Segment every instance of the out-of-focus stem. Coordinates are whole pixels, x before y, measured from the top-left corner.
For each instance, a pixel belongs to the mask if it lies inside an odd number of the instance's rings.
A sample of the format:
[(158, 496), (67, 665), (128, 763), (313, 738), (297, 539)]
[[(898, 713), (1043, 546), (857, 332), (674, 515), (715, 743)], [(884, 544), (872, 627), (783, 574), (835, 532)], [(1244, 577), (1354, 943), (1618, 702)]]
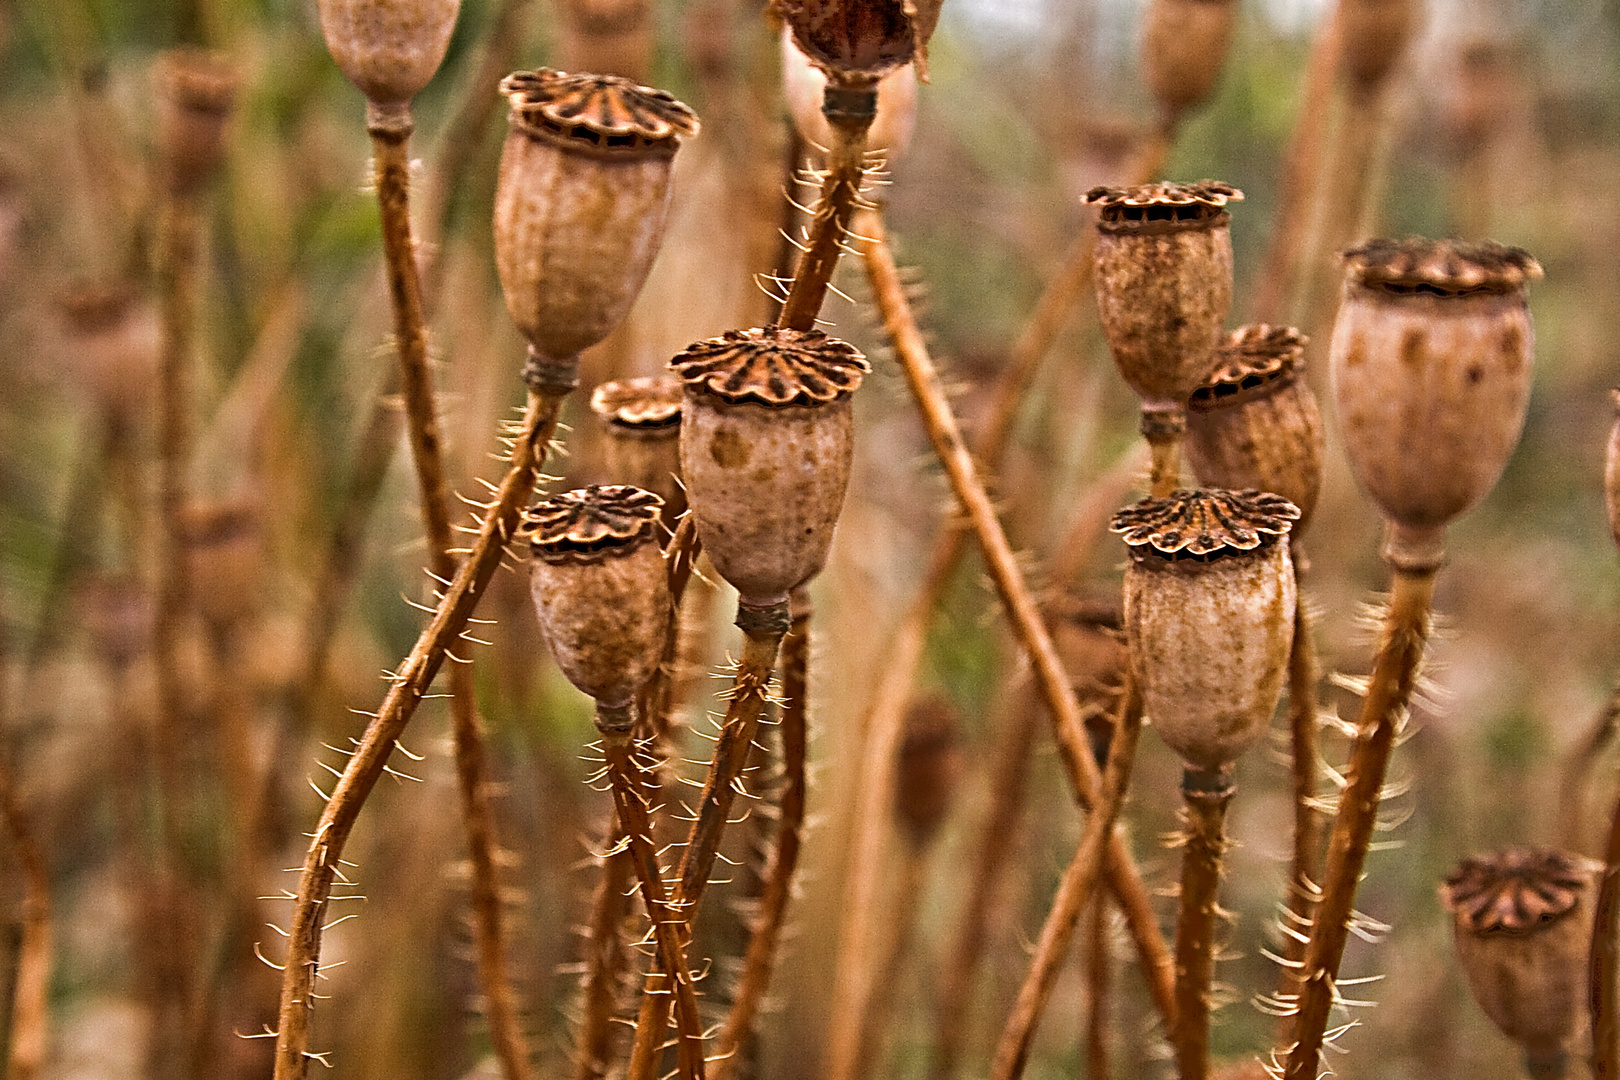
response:
[(803, 331), (813, 329), (846, 240), (850, 221), (860, 201), (865, 139), (876, 110), (876, 83), (863, 88), (827, 89), (828, 104), (841, 104), (841, 111), (824, 111), (834, 136), (826, 161), (826, 175), (794, 279), (778, 320), (784, 328)]
[(1094, 892), (1088, 914), (1086, 972), (1086, 1080), (1107, 1080), (1110, 1075), (1109, 1040), (1111, 1036), (1109, 1006), (1113, 980), (1113, 965), (1109, 937), (1109, 904), (1105, 895)]
[(1620, 731), (1620, 683), (1616, 683), (1603, 707), (1582, 739), (1568, 751), (1561, 768), (1561, 781), (1559, 786), (1561, 846), (1570, 851), (1585, 851), (1589, 831), (1586, 827), (1586, 799), (1593, 767)]
[(998, 1043), (990, 1071), (991, 1080), (1018, 1080), (1027, 1062), (1029, 1047), (1082, 913), (1094, 895), (1102, 900), (1097, 884), (1129, 778), (1142, 721), (1141, 699), (1133, 683), (1128, 682), (1111, 742), (1104, 775), (1085, 826), (1077, 853), (1064, 875), (1043, 928), (1031, 965)]
[(1299, 974), (1297, 1010), (1284, 1080), (1316, 1080), (1327, 1021), (1334, 1000), (1334, 987), (1350, 927), (1354, 898), (1365, 861), (1398, 720), (1410, 700), (1428, 633), (1435, 569), (1396, 569), (1394, 575), (1392, 596), (1370, 684), (1357, 725), (1357, 733), (1328, 847), (1321, 898), (1317, 904), (1309, 942)]
[(1592, 943), (1589, 956), (1588, 981), (1590, 1020), (1593, 1042), (1592, 1073), (1594, 1080), (1616, 1080), (1620, 1075), (1620, 799), (1617, 799), (1604, 850), (1604, 866), (1596, 903)]
[(1184, 839), (1177, 922), (1176, 965), (1177, 1022), (1172, 1034), (1180, 1080), (1205, 1080), (1208, 1074), (1210, 995), (1215, 962), (1214, 930), (1218, 911), (1218, 893), (1222, 862), (1227, 844), (1224, 834), (1225, 813), (1233, 792), (1230, 765), (1213, 771), (1187, 766), (1182, 779)]

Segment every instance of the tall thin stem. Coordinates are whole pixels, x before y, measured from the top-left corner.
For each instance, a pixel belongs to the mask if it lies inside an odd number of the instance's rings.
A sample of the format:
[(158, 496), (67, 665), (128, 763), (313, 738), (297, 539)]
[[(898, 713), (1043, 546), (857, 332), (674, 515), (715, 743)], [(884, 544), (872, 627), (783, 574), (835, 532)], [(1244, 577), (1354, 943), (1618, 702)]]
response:
[(1178, 909), (1176, 952), (1177, 1025), (1172, 1033), (1180, 1080), (1205, 1080), (1208, 1074), (1210, 996), (1215, 960), (1214, 930), (1218, 912), (1218, 888), (1225, 849), (1224, 820), (1232, 794), (1230, 766), (1210, 771), (1187, 766), (1182, 779), (1184, 842)]
[(1294, 827), (1293, 846), (1283, 918), (1287, 923), (1279, 994), (1292, 993), (1296, 979), (1293, 965), (1303, 958), (1305, 942), (1301, 927), (1308, 927), (1321, 879), (1323, 824), (1318, 788), (1320, 784), (1318, 698), (1321, 675), (1314, 634), (1300, 572), (1296, 561), (1296, 609), (1288, 672), (1288, 714)]
[(825, 177), (796, 273), (778, 320), (784, 328), (803, 331), (813, 329), (848, 235), (849, 224), (859, 204), (863, 174), (865, 138), (876, 110), (876, 84), (858, 89), (827, 89), (829, 102), (839, 95), (854, 108), (842, 113), (826, 113), (833, 135), (833, 145), (828, 149)]
[(1595, 1080), (1616, 1080), (1620, 1075), (1620, 1011), (1620, 925), (1620, 798), (1617, 798), (1605, 846), (1604, 857), (1605, 864), (1598, 892), (1588, 970), (1589, 1009), (1593, 1043), (1592, 1074)]

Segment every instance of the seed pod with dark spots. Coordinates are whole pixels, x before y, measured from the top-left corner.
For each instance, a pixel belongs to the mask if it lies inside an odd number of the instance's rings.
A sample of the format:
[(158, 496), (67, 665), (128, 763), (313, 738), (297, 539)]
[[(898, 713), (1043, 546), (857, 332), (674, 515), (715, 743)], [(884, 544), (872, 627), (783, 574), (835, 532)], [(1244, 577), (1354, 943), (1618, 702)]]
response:
[(1342, 65), (1353, 90), (1363, 94), (1374, 92), (1380, 88), (1403, 54), (1417, 27), (1419, 12), (1415, 0), (1343, 0), (1339, 7)]
[(230, 628), (253, 616), (262, 600), (265, 562), (263, 526), (257, 508), (250, 499), (191, 502), (181, 510), (179, 529), (192, 596), (203, 619), (216, 630)]
[(663, 653), (671, 603), (662, 553), (656, 537), (661, 501), (654, 494), (629, 486), (593, 486), (546, 499), (527, 512), (524, 528), (531, 545), (531, 589), (542, 634), (565, 676), (580, 690), (608, 708), (624, 708), (656, 669)]
[(1551, 1066), (1561, 1061), (1582, 1010), (1586, 993), (1587, 955), (1592, 935), (1598, 863), (1556, 850), (1516, 848), (1464, 860), (1446, 879), (1439, 892), (1443, 903), (1453, 916), (1454, 941), (1472, 993), (1484, 1012), (1508, 1038), (1522, 1046), (1533, 1072), (1538, 1061)]
[(667, 525), (685, 513), (686, 495), (679, 481), (679, 438), (683, 389), (680, 381), (668, 375), (609, 381), (596, 387), (589, 402), (606, 435), (605, 450), (607, 474), (612, 483), (638, 487), (658, 495), (664, 504), (662, 516)]
[(682, 138), (696, 134), (699, 125), (692, 111), (669, 95), (613, 76), (577, 75), (544, 69), (506, 76), (501, 87), (510, 102), (510, 129), (502, 151), (494, 214), (496, 262), (508, 310), (536, 356), (555, 362), (566, 362), (607, 335), (623, 320), (641, 288), (662, 241), (670, 197), (672, 160)]
[(1175, 117), (1205, 102), (1213, 91), (1226, 57), (1238, 6), (1235, 0), (1151, 0), (1146, 15), (1142, 54), (1147, 84), (1165, 112)]
[(1300, 512), (1289, 501), (1270, 493), (1202, 489), (1177, 491), (1167, 498), (1149, 498), (1118, 512), (1111, 528), (1124, 536), (1131, 555), (1125, 574), (1124, 621), (1132, 671), (1142, 694), (1144, 714), (1168, 745), (1193, 767), (1217, 771), (1255, 744), (1266, 732), (1285, 681), (1295, 616), (1295, 581), (1285, 538)]
[(693, 344), (670, 361), (685, 387), (681, 436), (681, 468), (698, 534), (717, 571), (738, 590), (744, 604), (758, 608), (785, 602), (790, 590), (809, 581), (823, 567), (849, 479), (853, 445), (851, 396), (871, 368), (855, 347), (817, 331), (798, 331), (769, 327), (730, 333)]
[(960, 719), (950, 702), (937, 696), (917, 700), (910, 705), (904, 719), (903, 733), (897, 755), (894, 812), (913, 848), (921, 848), (936, 836), (949, 811), (961, 765), (959, 738)]
[(184, 195), (198, 191), (213, 172), (224, 153), (226, 128), (235, 99), (238, 78), (223, 56), (198, 49), (174, 49), (163, 54), (158, 61), (156, 76), (158, 88), (158, 140), (166, 182), (171, 192)]
[(1201, 484), (1234, 490), (1255, 489), (1279, 494), (1301, 509), (1291, 535), (1299, 536), (1315, 508), (1320, 488), (1324, 442), (1322, 419), (1315, 395), (1304, 379), (1304, 336), (1293, 328), (1256, 324), (1234, 330), (1216, 351), (1216, 369), (1188, 400), (1186, 455)]
[(1243, 198), (1240, 192), (1225, 183), (1206, 181), (1194, 184), (1158, 183), (1126, 188), (1093, 188), (1085, 199), (1099, 208), (1095, 279), (1101, 325), (1123, 378), (1144, 401), (1144, 410), (1180, 413), (1187, 398), (1209, 375), (1231, 301), (1233, 267), (1227, 203)]
[(322, 31), (331, 55), (346, 77), (362, 92), (372, 106), (395, 112), (407, 104), (429, 83), (444, 59), (459, 11), (460, 0), (316, 0)]
[(934, 30), (942, 0), (775, 0), (775, 7), (800, 50), (837, 83), (868, 82), (900, 66), (916, 61), (925, 75), (926, 45)]
[(1542, 274), (1540, 266), (1524, 251), (1491, 243), (1412, 239), (1400, 242), (1374, 240), (1345, 253), (1346, 275), (1330, 350), (1331, 376), (1343, 436), (1356, 478), (1393, 526), (1388, 556), (1413, 569), (1439, 563), (1444, 525), (1482, 499), (1499, 478), (1522, 430), (1529, 393), (1534, 337), (1526, 299), (1526, 283)]

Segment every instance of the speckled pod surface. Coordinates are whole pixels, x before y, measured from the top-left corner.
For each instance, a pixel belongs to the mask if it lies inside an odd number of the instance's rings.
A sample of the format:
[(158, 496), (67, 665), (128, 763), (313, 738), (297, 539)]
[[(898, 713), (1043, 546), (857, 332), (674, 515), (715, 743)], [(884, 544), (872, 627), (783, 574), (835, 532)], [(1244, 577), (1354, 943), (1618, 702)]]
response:
[(223, 157), (227, 124), (233, 107), (238, 79), (222, 55), (185, 47), (161, 54), (154, 73), (159, 95), (158, 126), (165, 178), (172, 192), (192, 193), (202, 186)]
[(1419, 15), (1416, 0), (1343, 0), (1339, 7), (1341, 52), (1343, 69), (1352, 84), (1366, 90), (1380, 86), (1398, 61), (1418, 27)]
[(655, 533), (661, 501), (652, 493), (628, 486), (595, 486), (559, 495), (534, 506), (526, 515), (524, 527), (531, 546), (531, 589), (542, 634), (568, 680), (603, 706), (625, 706), (656, 669), (663, 652), (671, 602), (664, 563)]
[(409, 103), (431, 80), (444, 59), (459, 11), (460, 0), (318, 0), (319, 20), (328, 49), (343, 74), (376, 106), (397, 106)]
[(1587, 977), (1587, 955), (1592, 932), (1598, 864), (1562, 851), (1520, 848), (1463, 860), (1440, 888), (1441, 900), (1452, 914), (1456, 949), (1473, 995), (1483, 1011), (1506, 1036), (1532, 1052), (1558, 1051), (1573, 1032), (1584, 1005)]
[(1356, 478), (1392, 523), (1413, 536), (1436, 534), (1447, 522), (1479, 501), (1494, 486), (1519, 438), (1528, 401), (1534, 338), (1526, 300), (1526, 282), (1540, 275), (1540, 267), (1525, 251), (1494, 244), (1414, 239), (1400, 242), (1372, 241), (1345, 253), (1346, 276), (1330, 349), (1331, 379), (1342, 433)]
[(690, 346), (670, 362), (685, 385), (681, 437), (681, 466), (698, 535), (716, 568), (749, 605), (761, 606), (785, 601), (788, 591), (812, 578), (823, 567), (849, 479), (853, 445), (851, 396), (870, 368), (856, 348), (818, 332), (770, 328), (731, 332)]
[[(822, 112), (823, 92), (828, 83), (827, 76), (793, 42), (791, 34), (785, 27), (781, 37), (781, 48), (784, 96), (799, 136), (814, 147), (827, 148), (833, 146), (834, 136), (831, 126)], [(915, 68), (910, 64), (892, 70), (882, 77), (877, 86), (877, 112), (864, 140), (867, 151), (884, 151), (890, 165), (905, 151), (915, 126), (918, 90)]]
[(1159, 183), (1127, 188), (1093, 188), (1085, 200), (1099, 207), (1095, 278), (1101, 325), (1123, 378), (1150, 408), (1177, 410), (1209, 374), (1232, 298), (1232, 253), (1226, 205), (1243, 194), (1223, 183), (1206, 181), (1195, 184)]
[(1167, 498), (1144, 500), (1117, 513), (1111, 528), (1122, 534), (1131, 552), (1124, 583), (1124, 625), (1132, 671), (1141, 692), (1145, 717), (1171, 748), (1192, 766), (1213, 770), (1232, 761), (1264, 737), (1285, 681), (1295, 615), (1295, 582), (1285, 538), (1299, 510), (1281, 497), (1267, 493), (1202, 489), (1177, 491)]
[(1324, 436), (1319, 404), (1303, 376), (1304, 336), (1293, 328), (1255, 324), (1234, 330), (1216, 352), (1216, 369), (1188, 401), (1186, 455), (1201, 484), (1234, 490), (1255, 489), (1280, 494), (1300, 509), (1300, 518), (1293, 528), (1295, 536), (1304, 529), (1314, 511), (1320, 490)]
[(624, 319), (644, 282), (663, 237), (671, 189), (671, 162), (682, 138), (696, 134), (699, 124), (689, 109), (669, 95), (613, 76), (577, 75), (544, 69), (507, 76), (501, 86), (510, 103), (510, 129), (502, 151), (494, 210), (495, 259), (509, 313), (536, 353), (549, 359), (563, 361), (601, 340)]
[(612, 483), (634, 486), (657, 494), (664, 502), (663, 518), (667, 523), (679, 518), (686, 508), (685, 493), (679, 482), (679, 441), (683, 388), (679, 380), (667, 375), (608, 381), (597, 386), (589, 402), (606, 435), (604, 454), (608, 476)]
[(1150, 90), (1166, 111), (1176, 115), (1203, 103), (1211, 96), (1227, 55), (1237, 8), (1236, 0), (1151, 0), (1146, 15), (1142, 52), (1144, 71)]

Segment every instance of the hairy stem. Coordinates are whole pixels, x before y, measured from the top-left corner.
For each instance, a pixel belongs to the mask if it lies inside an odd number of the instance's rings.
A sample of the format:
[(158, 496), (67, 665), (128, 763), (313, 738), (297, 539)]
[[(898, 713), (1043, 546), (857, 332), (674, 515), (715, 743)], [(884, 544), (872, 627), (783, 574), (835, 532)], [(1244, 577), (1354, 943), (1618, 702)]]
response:
[(1351, 925), (1353, 903), (1375, 822), (1387, 765), (1400, 720), (1410, 700), (1428, 633), (1435, 568), (1395, 569), (1392, 596), (1369, 687), (1357, 725), (1357, 732), (1335, 821), (1329, 840), (1322, 891), (1298, 980), (1298, 1004), (1285, 1073), (1286, 1080), (1316, 1080), (1327, 1021), (1336, 995), (1335, 983)]
[(846, 96), (864, 93), (870, 100), (854, 111), (858, 114), (826, 114), (834, 136), (827, 154), (826, 175), (795, 276), (777, 322), (784, 328), (803, 331), (813, 329), (848, 235), (849, 223), (859, 203), (863, 171), (865, 137), (876, 110), (876, 84), (861, 89), (840, 91)]
[(327, 904), (339, 870), (343, 848), (367, 797), (381, 775), (396, 743), (446, 657), (446, 650), (460, 637), (497, 566), (530, 496), (568, 390), (559, 380), (530, 388), (524, 419), (512, 445), (509, 468), (487, 510), (472, 549), (444, 593), (433, 616), (393, 678), (393, 683), (327, 802), (308, 849), (295, 900), (284, 967), (277, 1036), (275, 1080), (301, 1080), (307, 1074), (309, 1025)]
[(1215, 962), (1214, 930), (1219, 911), (1218, 894), (1222, 863), (1227, 843), (1223, 830), (1226, 811), (1232, 795), (1230, 765), (1214, 770), (1185, 767), (1182, 780), (1184, 841), (1178, 908), (1176, 952), (1177, 1024), (1172, 1037), (1181, 1080), (1205, 1080), (1208, 1074), (1210, 995)]
[(1288, 714), (1294, 826), (1292, 855), (1283, 917), (1288, 931), (1284, 936), (1284, 962), (1279, 993), (1292, 993), (1297, 980), (1292, 966), (1303, 958), (1305, 947), (1302, 928), (1309, 926), (1321, 877), (1323, 824), (1319, 805), (1318, 692), (1321, 675), (1313, 629), (1301, 581), (1297, 580), (1295, 623), (1288, 670)]
[(1032, 962), (996, 1048), (990, 1074), (992, 1080), (1017, 1080), (1023, 1073), (1032, 1039), (1083, 911), (1093, 896), (1102, 899), (1096, 887), (1130, 774), (1142, 720), (1141, 700), (1133, 682), (1127, 684), (1118, 722), (1112, 738), (1100, 790), (1084, 828), (1077, 853), (1065, 873), (1043, 928)]

